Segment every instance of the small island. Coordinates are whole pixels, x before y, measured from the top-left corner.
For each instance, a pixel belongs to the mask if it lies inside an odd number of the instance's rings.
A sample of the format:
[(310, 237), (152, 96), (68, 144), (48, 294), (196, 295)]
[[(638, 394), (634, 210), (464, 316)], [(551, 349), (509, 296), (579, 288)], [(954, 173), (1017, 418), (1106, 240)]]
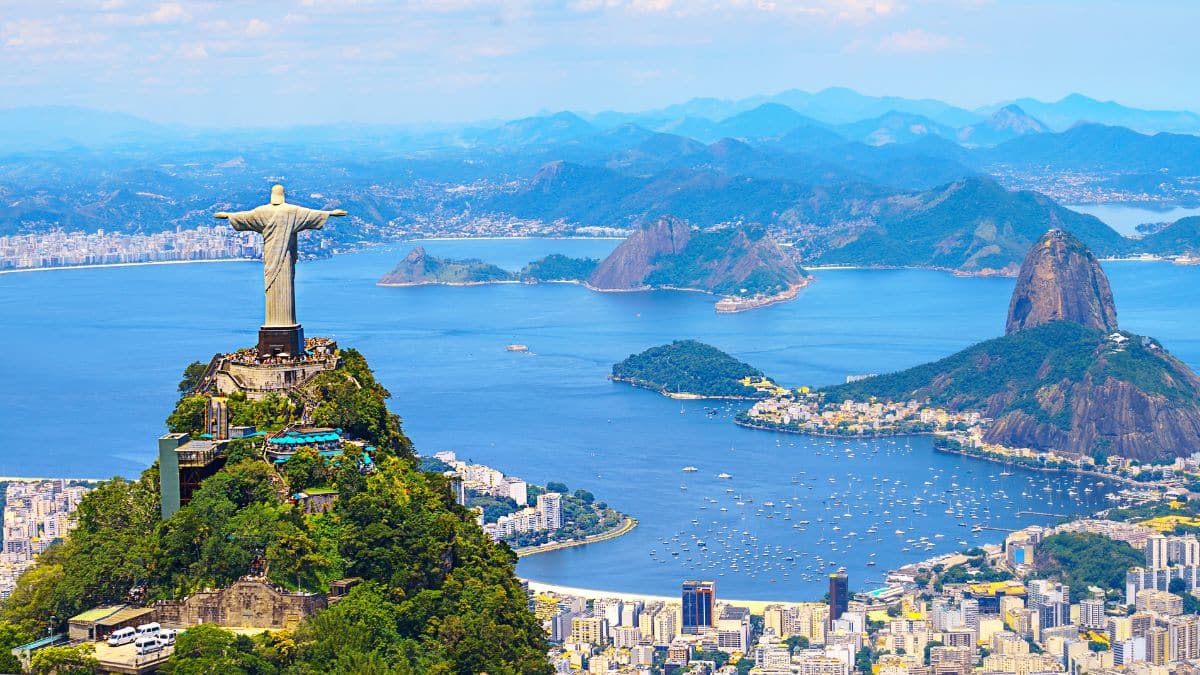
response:
[(796, 264), (791, 255), (776, 243), (762, 226), (730, 225), (695, 230), (685, 221), (667, 215), (645, 224), (618, 246), (587, 279), (586, 286), (599, 291), (682, 290), (698, 291), (722, 296), (713, 309), (721, 313), (738, 312), (767, 306), (793, 299), (810, 280), (806, 272)]
[(420, 245), (412, 249), (394, 268), (376, 283), (381, 286), (455, 285), (460, 286), (506, 283), (577, 283), (597, 292), (672, 290), (698, 291), (719, 297), (713, 308), (719, 313), (737, 313), (793, 300), (812, 279), (796, 262), (793, 254), (772, 239), (765, 228), (755, 225), (726, 225), (699, 229), (678, 218), (663, 216), (640, 227), (603, 260), (550, 254), (514, 272), (478, 259), (445, 259), (430, 255)]
[(552, 254), (531, 262), (516, 273), (477, 259), (448, 259), (429, 255), (423, 247), (417, 245), (393, 269), (378, 281), (376, 285), (401, 287), (425, 285), (441, 285), (464, 286), (503, 283), (525, 283), (556, 282), (579, 283), (592, 273), (599, 261), (592, 259), (578, 259), (559, 254)]
[(759, 370), (710, 345), (694, 340), (679, 340), (632, 355), (614, 365), (610, 379), (659, 392), (669, 397), (681, 399), (729, 399), (740, 400), (757, 399), (772, 395), (782, 395), (788, 392), (776, 385)]
[(411, 286), (435, 284), (450, 285), (476, 285), (480, 284), (512, 282), (516, 280), (512, 273), (495, 265), (475, 259), (444, 259), (429, 255), (423, 247), (417, 246), (411, 250), (399, 264), (377, 282), (381, 286)]

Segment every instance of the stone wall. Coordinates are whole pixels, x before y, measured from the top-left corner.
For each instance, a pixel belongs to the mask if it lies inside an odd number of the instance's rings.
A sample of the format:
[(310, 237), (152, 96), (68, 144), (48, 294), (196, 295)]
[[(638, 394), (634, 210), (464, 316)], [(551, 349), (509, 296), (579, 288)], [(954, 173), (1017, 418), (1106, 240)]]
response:
[(214, 370), (212, 377), (217, 393), (224, 396), (237, 392), (243, 392), (251, 399), (260, 399), (273, 392), (281, 392), (297, 388), (319, 373), (333, 370), (336, 366), (336, 360), (306, 362), (289, 365), (248, 365), (235, 363), (224, 357), (216, 357), (222, 361)]
[(325, 594), (307, 594), (286, 592), (260, 579), (241, 579), (227, 588), (198, 592), (181, 601), (165, 601), (155, 604), (158, 622), (167, 626), (185, 628), (205, 622), (225, 627), (256, 628), (277, 630), (293, 627), (312, 614), (328, 606)]

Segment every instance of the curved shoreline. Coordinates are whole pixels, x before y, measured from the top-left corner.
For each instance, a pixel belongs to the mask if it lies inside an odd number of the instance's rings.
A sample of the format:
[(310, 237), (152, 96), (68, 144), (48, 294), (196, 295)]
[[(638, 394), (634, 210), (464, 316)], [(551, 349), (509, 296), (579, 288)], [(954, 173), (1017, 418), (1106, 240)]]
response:
[(935, 432), (904, 431), (893, 433), (847, 434), (824, 433), (811, 431), (770, 426), (743, 421), (735, 417), (732, 422), (738, 426), (752, 429), (807, 436), (851, 439), (874, 438), (892, 438), (906, 436), (934, 436)]
[(63, 270), (98, 269), (167, 265), (173, 265), (207, 263), (259, 262), (259, 258), (218, 258), (214, 259), (158, 261), (110, 263), (75, 265), (64, 265), (0, 270), (0, 275), (22, 273), (56, 271)]
[(620, 382), (631, 386), (637, 388), (658, 393), (666, 397), (677, 400), (739, 400), (748, 401), (759, 400), (755, 397), (726, 396), (712, 395), (706, 395), (687, 392), (668, 392), (665, 387), (657, 387), (645, 385), (631, 378), (625, 378), (609, 375), (608, 379), (613, 382)]
[[(521, 577), (522, 581), (527, 583), (532, 592), (549, 592), (592, 599), (607, 598), (619, 598), (624, 600), (650, 602), (658, 601), (680, 603), (680, 596), (670, 596), (628, 592), (624, 591), (609, 591), (552, 584)], [(816, 602), (816, 600), (755, 600), (727, 599), (722, 597), (720, 602), (750, 609), (752, 613), (761, 614), (766, 606), (776, 604), (791, 605), (800, 602)]]
[(1081, 469), (1077, 467), (1047, 467), (1033, 466), (1013, 461), (1008, 461), (1001, 456), (986, 454), (974, 454), (962, 451), (939, 447), (935, 443), (932, 448), (938, 452), (956, 455), (1034, 471), (1072, 473), (1091, 476), (1135, 486), (1150, 487), (1156, 483), (1140, 482), (1128, 477), (1109, 474), (1091, 470)]
[(600, 542), (617, 538), (631, 532), (638, 524), (638, 520), (630, 516), (626, 516), (616, 528), (578, 540), (551, 542), (531, 547), (524, 547), (513, 550), (519, 558)]

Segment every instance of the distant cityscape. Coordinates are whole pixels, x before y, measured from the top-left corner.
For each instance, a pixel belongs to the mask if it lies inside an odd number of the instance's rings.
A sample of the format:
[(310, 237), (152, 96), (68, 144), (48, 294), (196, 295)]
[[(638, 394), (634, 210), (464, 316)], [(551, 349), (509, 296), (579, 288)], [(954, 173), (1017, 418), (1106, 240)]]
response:
[(7, 598), (12, 592), (20, 575), (35, 564), (35, 557), (52, 544), (62, 539), (75, 525), (74, 513), (80, 501), (90, 488), (71, 484), (62, 479), (37, 482), (10, 482), (6, 484), (3, 514), (3, 549), (0, 553), (0, 600)]
[[(235, 231), (228, 227), (218, 225), (135, 234), (98, 230), (93, 232), (69, 231), (58, 228), (45, 232), (0, 236), (0, 271), (29, 270), (81, 266), (248, 259), (260, 259), (262, 254), (261, 238), (253, 233)], [(302, 240), (300, 255), (305, 259), (314, 259), (359, 249), (367, 245), (412, 238), (547, 237), (575, 236), (584, 237), (617, 237), (627, 235), (629, 230), (605, 227), (572, 227), (560, 222), (552, 223), (514, 218), (486, 217), (431, 219), (416, 217), (402, 226), (394, 224), (370, 228), (369, 236), (347, 241), (333, 233), (316, 232)]]
[(228, 227), (202, 226), (194, 229), (183, 229), (145, 234), (131, 234), (108, 232), (102, 229), (89, 233), (58, 230), (42, 233), (7, 236), (0, 236), (0, 270), (36, 269), (72, 266), (234, 259), (255, 259), (262, 256), (261, 238), (245, 232), (237, 232)]
[(562, 494), (550, 492), (537, 495), (535, 504), (531, 506), (528, 500), (528, 484), (523, 479), (513, 476), (508, 476), (497, 470), (482, 464), (471, 464), (458, 459), (453, 450), (435, 453), (434, 458), (452, 467), (456, 500), (464, 506), (468, 503), (468, 491), (510, 499), (521, 509), (513, 513), (501, 515), (495, 522), (485, 523), (484, 510), (477, 507), (477, 522), (492, 539), (498, 541), (511, 540), (517, 535), (532, 532), (546, 532), (552, 534), (563, 528)]
[[(1032, 526), (1008, 533), (1003, 543), (940, 556), (889, 572), (884, 586), (850, 595), (845, 572), (830, 573), (828, 598), (822, 602), (727, 601), (718, 597), (716, 581), (683, 580), (679, 599), (557, 588), (528, 581), (531, 605), (553, 645), (549, 655), (557, 673), (694, 673), (770, 675), (966, 675), (970, 673), (1089, 673), (1150, 675), (1192, 671), (1189, 664), (1200, 659), (1200, 617), (1194, 610), (1200, 590), (1200, 542), (1194, 534), (1163, 535), (1160, 520), (1136, 523), (1086, 518), (1052, 527)], [(1038, 577), (1048, 562), (1035, 554), (1050, 538), (1084, 536), (1127, 545), (1146, 561), (1125, 570), (1123, 589), (1073, 588), (1067, 584)]]

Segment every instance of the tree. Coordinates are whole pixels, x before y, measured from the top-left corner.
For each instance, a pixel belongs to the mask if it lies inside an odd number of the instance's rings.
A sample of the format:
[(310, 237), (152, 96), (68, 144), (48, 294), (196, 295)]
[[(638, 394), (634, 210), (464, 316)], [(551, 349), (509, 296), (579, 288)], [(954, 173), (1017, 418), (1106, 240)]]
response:
[(281, 472), (285, 478), (291, 491), (296, 493), (308, 488), (324, 484), (326, 480), (323, 460), (315, 448), (303, 445), (283, 464)]
[(199, 361), (194, 361), (185, 368), (182, 379), (179, 383), (177, 388), (179, 393), (186, 395), (193, 393), (199, 385), (202, 378), (207, 369), (207, 365)]
[(205, 397), (186, 395), (178, 401), (174, 410), (167, 418), (166, 423), (169, 433), (198, 433), (203, 429), (205, 412), (207, 402)]
[(14, 623), (7, 621), (0, 621), (0, 672), (11, 673), (21, 672), (22, 667), (17, 657), (11, 654), (11, 650), (18, 646), (28, 643), (34, 638), (32, 632)]
[(74, 646), (63, 646), (47, 647), (34, 652), (31, 659), (31, 672), (37, 675), (93, 675), (100, 672), (100, 663), (93, 655), (95, 648), (90, 642)]
[(208, 675), (218, 673), (222, 675), (271, 675), (277, 672), (277, 668), (255, 650), (255, 641), (246, 635), (239, 636), (230, 631), (212, 624), (200, 624), (180, 634), (177, 638), (174, 652), (160, 670), (167, 675)]
[(785, 641), (789, 649), (790, 653), (795, 654), (798, 650), (808, 649), (810, 645), (810, 641), (807, 637), (800, 635), (793, 635), (788, 637)]
[(855, 669), (863, 675), (871, 675), (872, 671), (872, 661), (871, 652), (869, 647), (864, 646), (856, 653), (855, 660)]
[(546, 484), (546, 491), (548, 492), (564, 494), (568, 494), (569, 492), (568, 486), (564, 483), (555, 481), (551, 481)]
[(231, 465), (249, 460), (258, 459), (260, 456), (260, 451), (253, 443), (245, 439), (232, 439), (226, 446), (226, 464)]
[(1182, 579), (1178, 578), (1174, 578), (1169, 581), (1168, 592), (1181, 595), (1187, 592), (1187, 583)]

